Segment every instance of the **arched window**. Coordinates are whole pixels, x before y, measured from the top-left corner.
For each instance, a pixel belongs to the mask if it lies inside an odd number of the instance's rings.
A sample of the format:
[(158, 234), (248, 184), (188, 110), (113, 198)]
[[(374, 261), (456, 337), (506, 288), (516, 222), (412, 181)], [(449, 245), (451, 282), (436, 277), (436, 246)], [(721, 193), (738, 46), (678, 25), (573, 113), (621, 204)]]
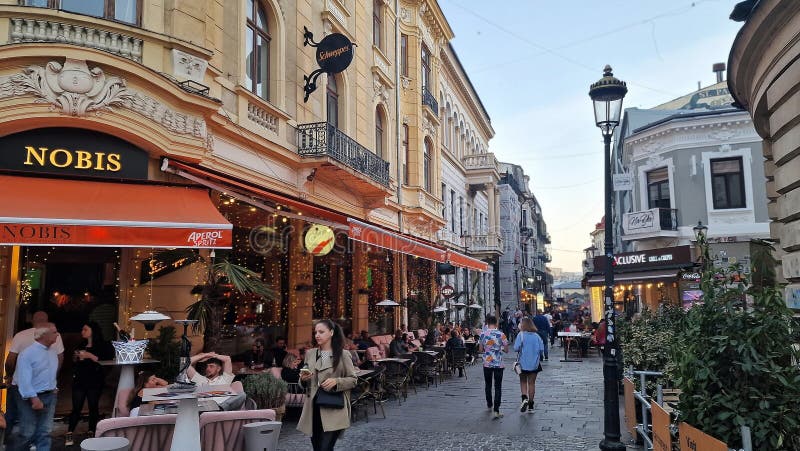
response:
[(375, 114), (375, 154), (381, 158), (384, 158), (384, 132), (382, 114), (378, 107)]
[(269, 46), (271, 38), (269, 34), (268, 23), (268, 17), (264, 8), (258, 0), (246, 0), (247, 10), (246, 45), (245, 53), (246, 57), (246, 85), (252, 92), (265, 100), (269, 100), (269, 84), (270, 80), (269, 73)]
[(426, 138), (424, 142), (424, 148), (423, 171), (423, 181), (424, 189), (430, 193), (432, 190), (432, 146), (430, 140)]
[(326, 100), (327, 122), (335, 127), (338, 127), (339, 108), (338, 101), (338, 90), (336, 78), (333, 74), (328, 74), (327, 79)]

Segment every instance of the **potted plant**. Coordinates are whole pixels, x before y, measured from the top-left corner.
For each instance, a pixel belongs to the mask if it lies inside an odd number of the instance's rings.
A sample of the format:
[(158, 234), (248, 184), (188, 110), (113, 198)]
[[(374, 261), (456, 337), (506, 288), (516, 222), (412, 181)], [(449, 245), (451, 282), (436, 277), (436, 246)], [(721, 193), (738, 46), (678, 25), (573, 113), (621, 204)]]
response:
[(174, 380), (178, 373), (178, 369), (180, 350), (180, 342), (177, 340), (175, 327), (171, 326), (163, 326), (159, 328), (159, 336), (148, 341), (147, 350), (149, 357), (160, 361), (155, 367), (155, 374), (159, 377), (169, 381)]
[(795, 331), (791, 313), (782, 298), (781, 289), (776, 285), (771, 246), (764, 242), (754, 242), (751, 251), (753, 266), (749, 276), (738, 265), (727, 269), (708, 268), (702, 273), (703, 303), (691, 308), (682, 322), (681, 332), (672, 347), (676, 385), (682, 390), (679, 403), (679, 419), (736, 449), (742, 448), (741, 426), (748, 426), (751, 430), (753, 449), (800, 450), (800, 422), (797, 418), (797, 401), (800, 397), (800, 368), (790, 363), (798, 354), (790, 344)]
[(277, 421), (280, 421), (285, 411), (285, 402), (288, 389), (287, 383), (281, 379), (276, 378), (270, 373), (262, 373), (249, 376), (243, 380), (243, 387), (246, 394), (255, 401), (259, 409), (275, 409)]

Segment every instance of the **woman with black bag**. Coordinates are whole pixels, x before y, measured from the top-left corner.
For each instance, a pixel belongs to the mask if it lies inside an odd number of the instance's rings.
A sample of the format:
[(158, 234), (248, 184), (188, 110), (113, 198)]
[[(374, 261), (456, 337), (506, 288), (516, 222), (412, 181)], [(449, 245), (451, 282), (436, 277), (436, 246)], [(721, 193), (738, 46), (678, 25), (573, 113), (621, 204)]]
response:
[(350, 426), (350, 390), (354, 388), (357, 382), (354, 366), (349, 356), (342, 357), (344, 350), (344, 335), (341, 327), (330, 320), (320, 320), (314, 324), (314, 337), (318, 347), (307, 350), (305, 354), (305, 363), (300, 372), (300, 381), (306, 388), (306, 397), (297, 429), (310, 437), (314, 451), (328, 451), (333, 450), (336, 442), (342, 432)]

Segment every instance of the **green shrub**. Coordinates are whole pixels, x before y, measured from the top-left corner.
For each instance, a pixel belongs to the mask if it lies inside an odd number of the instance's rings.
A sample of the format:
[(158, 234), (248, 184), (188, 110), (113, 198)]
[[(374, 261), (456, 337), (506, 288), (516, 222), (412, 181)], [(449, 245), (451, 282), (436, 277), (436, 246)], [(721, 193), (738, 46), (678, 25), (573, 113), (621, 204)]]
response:
[[(627, 321), (618, 321), (618, 327), (623, 359), (625, 368), (633, 367), (634, 370), (662, 371), (666, 374), (662, 377), (657, 378), (647, 377), (647, 390), (649, 395), (655, 395), (656, 384), (661, 384), (667, 386), (671, 385), (671, 375), (674, 370), (674, 366), (670, 351), (671, 346), (679, 329), (684, 313), (680, 306), (662, 305), (657, 313), (645, 308), (638, 319)], [(634, 380), (636, 388), (640, 389), (638, 376)]]
[(147, 347), (147, 352), (152, 359), (160, 360), (159, 363), (155, 364), (154, 371), (157, 376), (168, 381), (173, 381), (178, 374), (178, 370), (180, 350), (180, 343), (176, 337), (176, 329), (172, 326), (164, 326), (159, 329), (159, 336), (149, 340)]
[(249, 376), (243, 380), (243, 384), (244, 390), (248, 397), (254, 399), (260, 409), (275, 408), (283, 406), (285, 402), (285, 398), (288, 391), (288, 386), (286, 382), (281, 379), (277, 379), (271, 373), (262, 373)]
[(704, 270), (702, 284), (704, 292), (703, 304), (694, 306), (688, 313), (671, 351), (675, 364), (674, 379), (681, 392), (679, 406), (679, 418), (737, 449), (742, 447), (740, 425), (751, 427), (754, 450), (800, 450), (800, 417), (796, 404), (800, 396), (800, 369), (790, 363), (794, 352), (790, 344), (794, 333), (791, 313), (782, 299), (780, 290), (769, 277), (769, 259), (754, 259), (754, 283), (746, 279), (738, 268)]

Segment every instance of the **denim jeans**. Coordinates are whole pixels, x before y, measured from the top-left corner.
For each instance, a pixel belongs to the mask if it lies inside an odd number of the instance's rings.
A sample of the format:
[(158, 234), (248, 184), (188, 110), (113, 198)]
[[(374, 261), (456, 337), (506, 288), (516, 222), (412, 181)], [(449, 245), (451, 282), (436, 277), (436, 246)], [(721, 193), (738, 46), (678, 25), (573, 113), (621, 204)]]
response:
[[(501, 404), (502, 382), (504, 368), (491, 368), (483, 367), (485, 382), (485, 391), (487, 406), (492, 405), (494, 412), (499, 412), (500, 402)], [(492, 381), (494, 378), (494, 401), (492, 398)]]
[(38, 451), (50, 451), (51, 447), (51, 439), (50, 435), (53, 427), (53, 419), (58, 395), (54, 392), (38, 395), (44, 406), (43, 410), (34, 411), (29, 401), (24, 400), (20, 395), (17, 399), (17, 412), (19, 420), (18, 430), (13, 434), (9, 451), (27, 451), (31, 445), (35, 445)]
[(537, 332), (540, 336), (543, 342), (544, 346), (544, 357), (549, 359), (548, 340), (548, 333), (544, 331), (537, 331)]

